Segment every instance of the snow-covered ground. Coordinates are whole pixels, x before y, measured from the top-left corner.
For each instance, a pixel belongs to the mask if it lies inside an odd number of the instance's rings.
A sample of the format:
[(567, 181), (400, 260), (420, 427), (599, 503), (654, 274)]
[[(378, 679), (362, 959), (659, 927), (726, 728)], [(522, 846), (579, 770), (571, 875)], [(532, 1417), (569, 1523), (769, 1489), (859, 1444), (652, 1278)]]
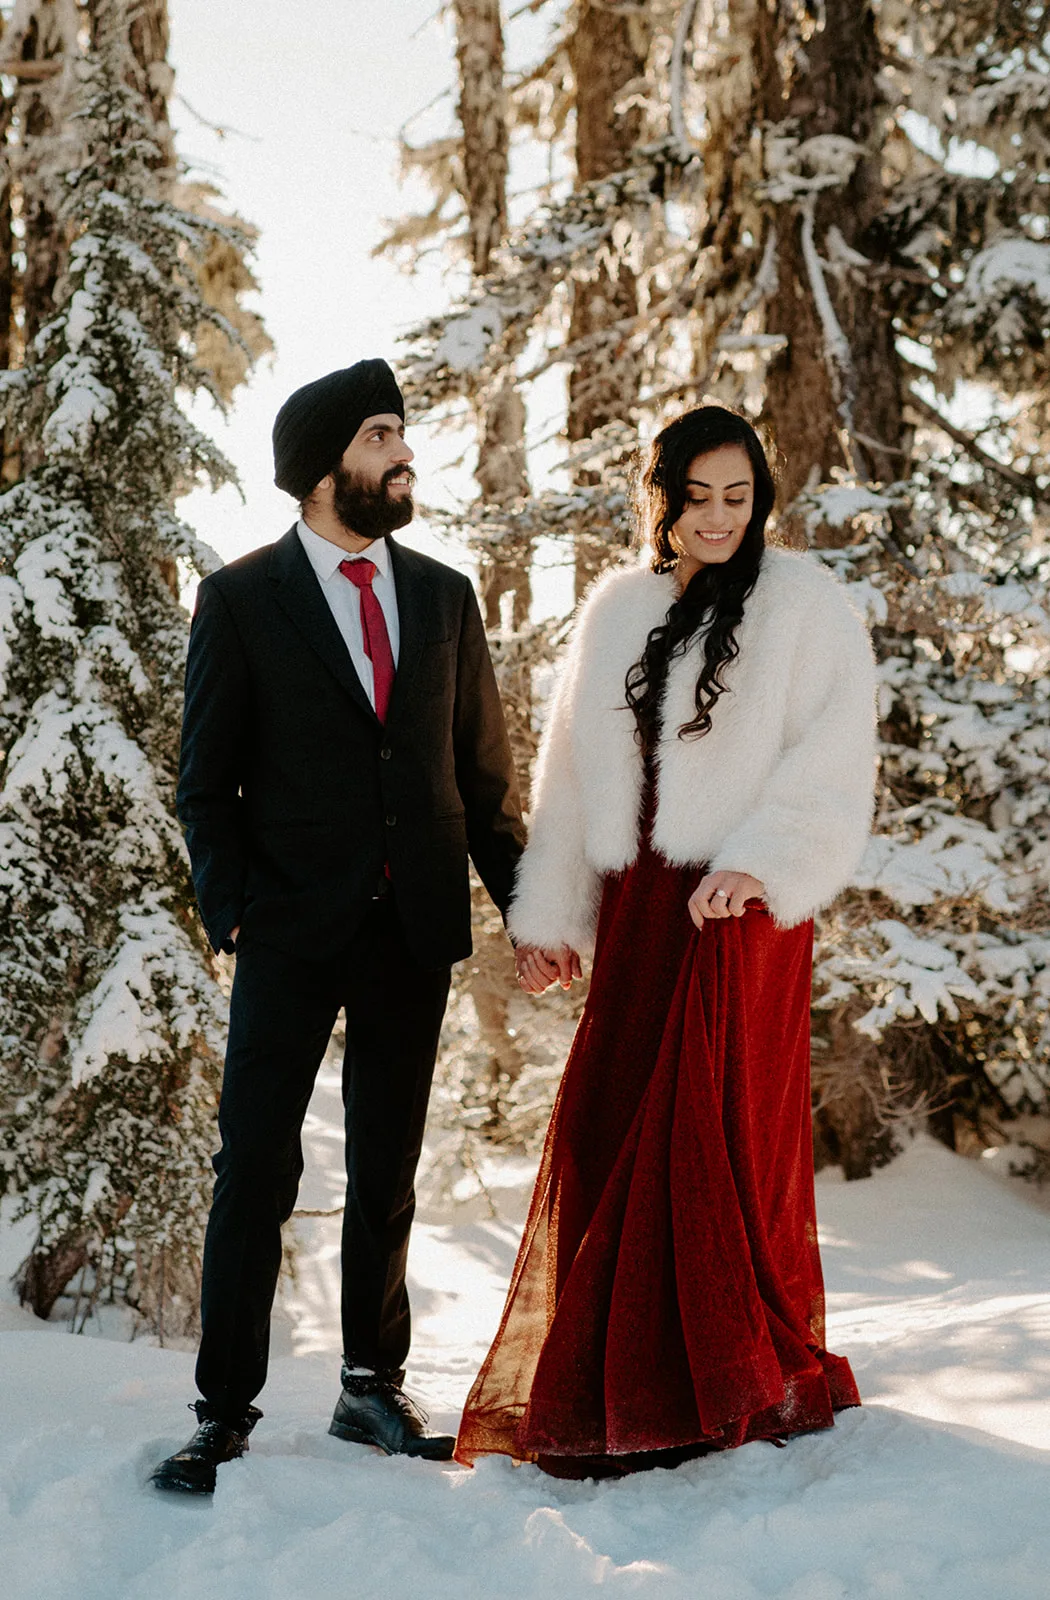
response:
[[(159, 1495), (145, 1484), (149, 1468), (191, 1431), (192, 1354), (124, 1340), (118, 1318), (103, 1313), (100, 1337), (71, 1338), (60, 1323), (42, 1325), (5, 1297), (0, 1303), (0, 1596), (5, 1600), (403, 1600), (574, 1600), (596, 1588), (673, 1600), (1046, 1600), (1050, 1593), (1050, 1215), (1035, 1193), (996, 1172), (997, 1161), (967, 1162), (921, 1140), (889, 1169), (863, 1185), (819, 1180), (819, 1205), (829, 1300), (829, 1345), (850, 1357), (867, 1403), (828, 1433), (795, 1440), (783, 1451), (764, 1444), (615, 1483), (564, 1483), (496, 1459), (472, 1471), (393, 1459), (330, 1438), (325, 1430), (338, 1385), (338, 1223), (300, 1221), (297, 1281), (284, 1292), (275, 1323), (275, 1358), (250, 1456), (222, 1470), (213, 1503)], [(426, 1402), (435, 1424), (450, 1429), (496, 1322), (515, 1247), (527, 1173), (509, 1166), (496, 1170), (500, 1218), (479, 1202), (464, 1220), (428, 1212), (415, 1229), (412, 1264), (416, 1335), (409, 1385)], [(312, 1160), (302, 1204), (323, 1207), (338, 1199), (341, 1143), (331, 1121), (336, 1081), (329, 1074), (315, 1099), (309, 1128)], [(8, 1229), (0, 1255), (4, 1279), (21, 1242)]]

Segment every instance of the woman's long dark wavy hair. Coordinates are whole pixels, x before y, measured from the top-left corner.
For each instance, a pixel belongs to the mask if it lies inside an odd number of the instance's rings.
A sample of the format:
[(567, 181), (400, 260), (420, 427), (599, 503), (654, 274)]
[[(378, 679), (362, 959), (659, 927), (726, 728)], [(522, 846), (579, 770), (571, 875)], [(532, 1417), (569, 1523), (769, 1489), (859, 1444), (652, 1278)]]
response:
[(652, 567), (655, 572), (673, 571), (678, 559), (669, 534), (686, 506), (688, 469), (696, 457), (726, 445), (739, 445), (747, 452), (754, 474), (753, 510), (741, 545), (726, 563), (703, 566), (671, 605), (662, 623), (650, 632), (641, 658), (628, 670), (625, 698), (636, 719), (638, 737), (644, 754), (651, 754), (659, 737), (661, 701), (671, 661), (686, 650), (691, 639), (704, 627), (703, 662), (695, 690), (696, 716), (678, 729), (679, 738), (702, 737), (712, 728), (711, 712), (727, 687), (722, 675), (740, 651), (736, 636), (746, 600), (756, 585), (765, 548), (764, 529), (776, 498), (773, 475), (757, 433), (744, 417), (719, 406), (709, 405), (686, 412), (662, 429), (653, 441), (635, 492), (639, 526), (653, 549)]

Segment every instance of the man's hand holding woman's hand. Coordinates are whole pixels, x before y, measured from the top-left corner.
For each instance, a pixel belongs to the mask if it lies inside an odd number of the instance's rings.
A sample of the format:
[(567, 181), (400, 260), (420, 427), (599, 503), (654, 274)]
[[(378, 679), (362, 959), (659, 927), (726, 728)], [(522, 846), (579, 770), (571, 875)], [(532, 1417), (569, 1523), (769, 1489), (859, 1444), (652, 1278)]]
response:
[(764, 884), (758, 879), (746, 873), (730, 871), (719, 871), (705, 875), (688, 901), (689, 915), (700, 929), (707, 919), (743, 916), (748, 900), (765, 897)]
[(515, 949), (515, 960), (518, 982), (521, 988), (528, 993), (537, 994), (544, 992), (552, 983), (558, 982), (566, 991), (574, 978), (580, 978), (582, 974), (579, 954), (566, 945), (545, 949), (529, 945), (518, 945)]

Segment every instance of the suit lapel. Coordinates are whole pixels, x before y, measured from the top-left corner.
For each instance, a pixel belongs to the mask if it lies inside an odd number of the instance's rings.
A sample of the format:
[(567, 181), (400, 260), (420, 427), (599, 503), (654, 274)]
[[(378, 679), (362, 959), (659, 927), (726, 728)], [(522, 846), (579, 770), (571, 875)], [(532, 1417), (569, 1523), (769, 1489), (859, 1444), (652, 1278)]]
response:
[(405, 705), (420, 664), (427, 631), (428, 616), (431, 604), (431, 588), (422, 563), (413, 552), (402, 547), (392, 539), (388, 538), (397, 599), (400, 640), (397, 667), (388, 715), (388, 724), (394, 720)]
[(275, 588), (275, 598), (286, 614), (334, 677), (366, 715), (376, 721), (375, 712), (356, 672), (350, 656), (294, 525), (274, 546), (269, 565), (268, 575)]

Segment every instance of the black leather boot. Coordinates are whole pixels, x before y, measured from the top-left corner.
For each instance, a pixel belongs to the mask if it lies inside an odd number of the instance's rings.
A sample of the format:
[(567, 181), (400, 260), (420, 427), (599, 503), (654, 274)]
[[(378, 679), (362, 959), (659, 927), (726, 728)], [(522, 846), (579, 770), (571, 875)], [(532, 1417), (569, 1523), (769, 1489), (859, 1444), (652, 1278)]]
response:
[(400, 1454), (432, 1460), (446, 1461), (452, 1458), (455, 1442), (453, 1435), (426, 1434), (427, 1415), (402, 1391), (403, 1372), (354, 1375), (344, 1363), (342, 1374), (342, 1390), (328, 1432), (338, 1438), (377, 1447), (389, 1455)]
[(211, 1412), (207, 1401), (199, 1400), (188, 1407), (197, 1414), (199, 1425), (193, 1436), (182, 1449), (159, 1464), (149, 1479), (157, 1488), (195, 1494), (211, 1494), (215, 1491), (217, 1466), (242, 1456), (248, 1451), (248, 1437), (262, 1413), (257, 1407), (249, 1406), (244, 1416), (232, 1422), (221, 1420)]

